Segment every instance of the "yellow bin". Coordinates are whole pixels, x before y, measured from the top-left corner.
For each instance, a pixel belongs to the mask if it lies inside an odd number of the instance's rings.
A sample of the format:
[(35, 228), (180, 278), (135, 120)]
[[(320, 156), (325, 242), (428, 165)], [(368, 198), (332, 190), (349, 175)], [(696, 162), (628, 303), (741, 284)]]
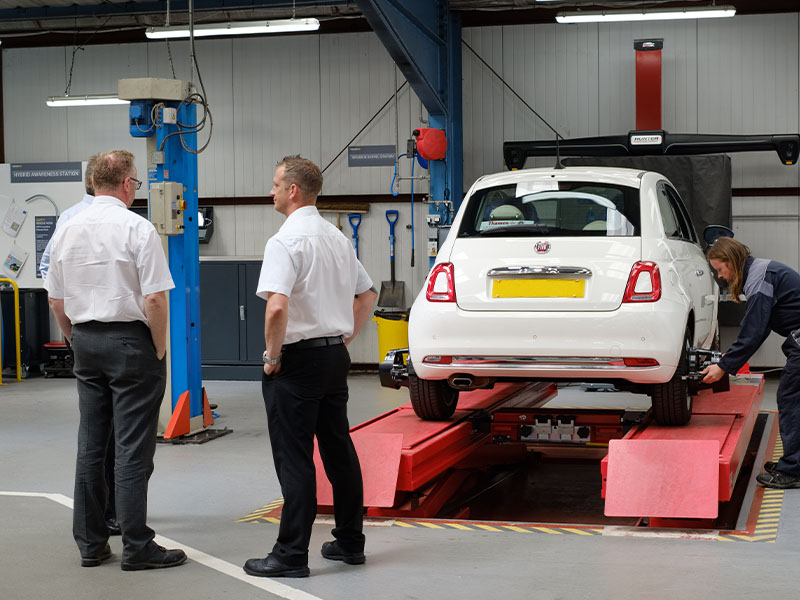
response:
[(374, 316), (372, 320), (377, 323), (379, 352), (378, 363), (383, 362), (387, 353), (391, 350), (402, 348), (408, 348), (408, 312), (381, 310), (375, 310)]

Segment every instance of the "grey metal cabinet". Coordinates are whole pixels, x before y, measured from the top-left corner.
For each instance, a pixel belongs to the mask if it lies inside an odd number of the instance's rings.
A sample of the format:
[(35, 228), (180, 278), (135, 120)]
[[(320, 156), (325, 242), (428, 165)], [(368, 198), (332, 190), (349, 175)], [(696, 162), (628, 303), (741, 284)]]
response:
[(264, 328), (265, 302), (255, 295), (261, 265), (261, 261), (201, 261), (200, 268), (201, 358), (203, 377), (207, 379), (250, 380), (260, 380), (264, 342)]

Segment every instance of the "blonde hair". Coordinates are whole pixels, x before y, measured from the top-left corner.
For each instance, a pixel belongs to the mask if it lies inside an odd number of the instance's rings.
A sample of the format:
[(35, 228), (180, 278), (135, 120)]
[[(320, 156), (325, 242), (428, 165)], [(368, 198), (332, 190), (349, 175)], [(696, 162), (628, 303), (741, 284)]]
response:
[(716, 241), (707, 251), (707, 257), (709, 260), (714, 259), (725, 263), (731, 274), (731, 278), (729, 281), (730, 291), (733, 302), (740, 302), (739, 297), (743, 293), (744, 279), (744, 265), (747, 258), (750, 254), (750, 250), (747, 246), (732, 238), (728, 237), (720, 237)]
[(283, 157), (277, 166), (284, 166), (284, 177), (286, 185), (290, 185), (293, 183), (298, 186), (305, 196), (309, 199), (315, 198), (321, 190), (323, 183), (323, 176), (318, 166), (310, 160), (297, 155)]

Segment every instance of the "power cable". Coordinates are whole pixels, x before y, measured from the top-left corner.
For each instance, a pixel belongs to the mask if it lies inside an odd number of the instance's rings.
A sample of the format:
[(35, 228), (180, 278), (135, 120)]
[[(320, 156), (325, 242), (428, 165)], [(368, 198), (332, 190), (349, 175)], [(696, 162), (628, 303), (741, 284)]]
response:
[(24, 201), (27, 204), (40, 199), (48, 201), (54, 207), (55, 213), (56, 218), (58, 218), (60, 214), (58, 207), (52, 198), (51, 198), (45, 194), (38, 193), (31, 196)]
[(537, 117), (560, 139), (564, 140), (560, 133), (529, 104), (504, 80), (502, 76), (495, 71), (466, 41), (462, 39), (462, 44), (476, 56), (501, 82), (513, 94)]
[(97, 27), (81, 45), (76, 45), (77, 41), (78, 31), (76, 30), (73, 40), (73, 48), (71, 62), (67, 85), (63, 95), (68, 96), (70, 92), (76, 55), (79, 50), (84, 50), (84, 46), (89, 43), (94, 36), (99, 32), (112, 17), (109, 16), (100, 26)]
[(400, 91), (408, 82), (404, 81), (389, 98), (368, 121), (336, 155), (320, 172), (324, 173), (358, 137), (390, 103), (394, 99), (394, 95)]

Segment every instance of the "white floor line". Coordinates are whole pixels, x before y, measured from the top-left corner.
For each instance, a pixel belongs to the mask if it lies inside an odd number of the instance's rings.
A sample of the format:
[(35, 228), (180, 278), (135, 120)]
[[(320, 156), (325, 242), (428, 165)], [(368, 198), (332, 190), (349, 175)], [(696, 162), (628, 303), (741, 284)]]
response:
[[(228, 562), (169, 538), (157, 535), (154, 542), (166, 547), (179, 547), (185, 551), (189, 559), (230, 577), (288, 600), (322, 600), (321, 598), (289, 586), (269, 578), (258, 578), (245, 574), (241, 567)], [(72, 509), (74, 500), (61, 494), (53, 493), (0, 491), (0, 496), (25, 497), (36, 497), (50, 500)]]

